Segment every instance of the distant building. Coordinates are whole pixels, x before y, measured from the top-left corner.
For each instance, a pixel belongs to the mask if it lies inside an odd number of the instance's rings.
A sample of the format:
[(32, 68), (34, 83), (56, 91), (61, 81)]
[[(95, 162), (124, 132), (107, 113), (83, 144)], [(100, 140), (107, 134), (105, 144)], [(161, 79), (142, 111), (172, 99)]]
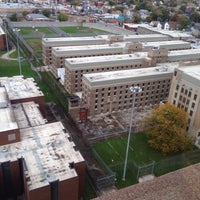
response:
[(51, 20), (42, 14), (31, 13), (27, 15), (26, 18), (28, 21), (47, 21)]

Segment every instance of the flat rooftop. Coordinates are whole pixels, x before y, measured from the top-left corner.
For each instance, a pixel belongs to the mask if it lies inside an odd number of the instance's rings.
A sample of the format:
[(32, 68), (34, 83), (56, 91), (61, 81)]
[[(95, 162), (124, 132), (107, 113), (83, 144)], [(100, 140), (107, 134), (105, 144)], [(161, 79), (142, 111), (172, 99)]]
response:
[(44, 95), (40, 89), (37, 85), (33, 78), (26, 78), (26, 79), (22, 76), (15, 76), (13, 77), (1, 77), (0, 80), (0, 84), (5, 87), (8, 95), (9, 100), (15, 100), (20, 99), (31, 98), (35, 97), (44, 96)]
[(163, 48), (168, 46), (172, 46), (172, 45), (177, 47), (178, 50), (179, 46), (180, 45), (184, 45), (190, 47), (191, 47), (191, 43), (180, 40), (173, 40), (171, 41), (162, 41), (156, 42), (158, 41), (154, 42), (146, 42), (142, 43), (143, 45), (143, 49), (148, 48), (155, 47), (155, 46)]
[(182, 80), (183, 79), (199, 87), (200, 87), (200, 65), (192, 65), (190, 66), (184, 66), (179, 68), (178, 70), (183, 72), (182, 76)]
[(25, 161), (27, 167), (26, 176), (29, 180), (27, 184), (30, 191), (47, 185), (51, 182), (59, 179), (61, 181), (76, 177), (77, 175), (75, 169), (68, 167), (71, 162), (78, 163), (83, 162), (84, 160), (79, 151), (74, 150), (75, 144), (69, 140), (69, 134), (65, 132), (64, 128), (61, 122), (56, 122), (52, 123), (20, 130), (21, 141), (16, 143), (0, 146), (0, 162), (15, 161), (19, 158), (23, 157)]
[(164, 39), (168, 39), (168, 37), (164, 35), (160, 34), (143, 34), (139, 35), (124, 35), (124, 41), (132, 41), (133, 39), (133, 42), (135, 38), (136, 39), (138, 43), (142, 38), (142, 40), (144, 39), (148, 39), (146, 40), (151, 39), (153, 38), (156, 39), (158, 38), (159, 40), (160, 38)]
[(92, 66), (96, 67), (100, 67), (98, 66), (101, 65), (109, 66), (110, 63), (112, 66), (117, 65), (119, 66), (122, 63), (126, 64), (131, 63), (138, 61), (142, 61), (145, 58), (147, 58), (147, 52), (138, 52), (136, 53), (130, 54), (112, 55), (98, 56), (90, 57), (72, 58), (65, 59), (65, 64), (69, 67), (76, 68), (83, 67), (83, 65), (86, 67)]
[(0, 111), (0, 133), (6, 131), (8, 131), (18, 129), (18, 125), (17, 125), (15, 117), (13, 111), (11, 107), (6, 107), (8, 108), (1, 108)]
[(81, 55), (102, 54), (102, 55), (109, 52), (115, 52), (117, 53), (122, 52), (127, 43), (128, 42), (122, 42), (120, 43), (107, 44), (101, 45), (92, 45), (80, 46), (76, 46), (58, 47), (53, 47), (52, 50), (52, 54), (62, 57), (69, 56)]
[(158, 27), (153, 27), (147, 24), (123, 24), (131, 28), (135, 28), (135, 29), (139, 27), (142, 27), (158, 33), (165, 35), (167, 35), (173, 38), (181, 38), (179, 39), (184, 38), (192, 38), (192, 35), (189, 34), (184, 32), (173, 30), (175, 31), (170, 30), (166, 30), (157, 28)]
[(0, 108), (3, 108), (8, 106), (9, 102), (7, 95), (7, 93), (5, 87), (0, 87)]
[(62, 46), (66, 45), (70, 45), (76, 42), (77, 43), (81, 43), (79, 44), (84, 43), (85, 45), (85, 42), (94, 41), (99, 41), (106, 42), (108, 39), (108, 35), (97, 35), (99, 36), (87, 37), (67, 37), (51, 38), (44, 38), (43, 37), (42, 42), (45, 46), (49, 46), (50, 47), (62, 45)]
[(184, 50), (180, 50), (172, 51), (168, 51), (168, 56), (172, 56), (187, 55), (195, 55), (193, 54), (198, 55), (200, 55), (200, 49), (188, 49)]
[(0, 35), (6, 34), (5, 33), (1, 26), (0, 27)]
[(13, 111), (18, 125), (20, 129), (25, 128), (39, 126), (44, 124), (47, 122), (46, 119), (44, 119), (39, 109), (39, 105), (32, 101), (30, 102), (16, 104), (12, 104)]
[(154, 80), (160, 79), (164, 77), (168, 77), (172, 76), (174, 69), (174, 68), (178, 66), (178, 63), (162, 63), (162, 65), (160, 66), (148, 68), (137, 69), (123, 70), (119, 71), (103, 72), (98, 73), (84, 74), (83, 77), (83, 81), (87, 84), (94, 87), (97, 86), (103, 85), (107, 85), (120, 84), (130, 82), (137, 82), (145, 80), (149, 80), (156, 79)]

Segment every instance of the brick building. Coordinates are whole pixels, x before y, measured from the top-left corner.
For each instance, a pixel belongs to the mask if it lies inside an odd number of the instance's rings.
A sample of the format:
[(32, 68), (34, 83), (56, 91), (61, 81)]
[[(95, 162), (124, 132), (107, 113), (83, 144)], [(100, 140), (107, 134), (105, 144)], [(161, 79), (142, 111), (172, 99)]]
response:
[(90, 37), (69, 37), (49, 38), (42, 38), (42, 48), (43, 62), (47, 65), (51, 65), (52, 63), (52, 47), (70, 46), (74, 46), (93, 45), (108, 44), (116, 42), (143, 42), (165, 41), (170, 40), (169, 37), (161, 34), (160, 34), (147, 34), (143, 35), (101, 35)]
[(66, 59), (65, 62), (65, 75), (64, 86), (66, 90), (70, 93), (73, 93), (82, 91), (82, 78), (83, 74), (93, 73), (97, 72), (112, 71), (129, 69), (140, 68), (151, 67), (152, 65), (151, 63), (151, 59), (147, 57), (147, 52), (142, 52), (144, 53), (126, 54), (117, 55), (103, 56), (88, 57), (82, 58), (76, 58)]
[(37, 85), (33, 78), (26, 78), (26, 79), (22, 76), (16, 76), (14, 77), (0, 77), (0, 84), (6, 88), (7, 96), (8, 94), (8, 99), (10, 100), (11, 104), (33, 101), (38, 104), (42, 114), (45, 114), (45, 100), (44, 95), (40, 89)]
[(150, 105), (155, 105), (167, 99), (169, 92), (171, 81), (173, 74), (174, 65), (164, 65), (164, 63), (161, 67), (157, 67), (142, 69), (136, 69), (120, 71), (98, 73), (88, 74), (83, 74), (82, 101), (82, 106), (85, 106), (88, 110), (88, 114), (90, 116), (102, 113), (111, 113), (117, 111), (128, 109), (132, 106), (133, 95), (130, 90), (130, 86), (139, 86), (143, 91), (137, 94), (136, 93), (135, 107), (140, 108)]
[[(13, 77), (9, 78), (5, 77), (0, 79), (1, 86), (0, 89), (0, 112), (1, 116), (0, 125), (0, 199), (15, 199), (20, 196), (27, 200), (47, 200), (51, 199), (64, 200), (78, 200), (83, 196), (85, 179), (85, 171), (86, 165), (85, 161), (71, 139), (70, 135), (65, 129), (61, 122), (49, 123), (43, 117), (39, 109), (39, 105), (43, 106), (36, 96), (43, 96), (34, 82), (33, 79), (25, 79), (22, 77)], [(36, 100), (38, 104), (32, 101)], [(27, 97), (29, 93), (31, 97)]]
[(0, 50), (5, 50), (6, 48), (6, 35), (3, 29), (0, 27)]
[[(164, 53), (166, 57), (167, 55), (167, 50), (185, 49), (189, 49), (191, 48), (191, 44), (187, 42), (177, 40), (175, 41), (171, 41), (149, 42), (142, 43), (134, 42), (122, 42), (110, 44), (98, 45), (81, 46), (65, 47), (53, 47), (52, 50), (52, 62), (51, 69), (53, 73), (57, 76), (57, 72), (59, 68), (63, 68), (65, 63), (65, 59), (68, 58), (86, 57), (90, 56), (91, 57), (96, 56), (124, 54), (130, 54), (134, 52), (143, 51), (148, 51), (151, 49), (159, 49), (159, 54), (162, 52), (162, 54)], [(158, 56), (156, 57), (161, 56), (163, 55), (157, 55)]]

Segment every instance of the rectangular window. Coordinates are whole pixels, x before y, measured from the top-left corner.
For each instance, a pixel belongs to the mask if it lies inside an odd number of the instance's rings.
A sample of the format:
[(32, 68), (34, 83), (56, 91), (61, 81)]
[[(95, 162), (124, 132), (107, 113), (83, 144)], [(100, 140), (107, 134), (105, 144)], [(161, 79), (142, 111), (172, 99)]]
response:
[(16, 140), (16, 135), (14, 134), (9, 134), (8, 137), (8, 141), (11, 141)]

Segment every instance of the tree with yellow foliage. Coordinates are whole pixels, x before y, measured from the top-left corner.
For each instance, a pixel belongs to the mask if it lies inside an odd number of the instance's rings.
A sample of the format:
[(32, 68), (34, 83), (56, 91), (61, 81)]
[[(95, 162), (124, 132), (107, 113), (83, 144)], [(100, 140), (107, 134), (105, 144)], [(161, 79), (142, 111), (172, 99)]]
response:
[(178, 152), (182, 152), (186, 150), (191, 142), (189, 138), (186, 136), (186, 132), (185, 129), (187, 125), (187, 121), (188, 115), (185, 111), (179, 108), (174, 105), (168, 103), (166, 104), (160, 105), (159, 107), (152, 110), (151, 114), (147, 117), (146, 121), (147, 129), (146, 133), (148, 137), (148, 142), (151, 147), (164, 153)]

